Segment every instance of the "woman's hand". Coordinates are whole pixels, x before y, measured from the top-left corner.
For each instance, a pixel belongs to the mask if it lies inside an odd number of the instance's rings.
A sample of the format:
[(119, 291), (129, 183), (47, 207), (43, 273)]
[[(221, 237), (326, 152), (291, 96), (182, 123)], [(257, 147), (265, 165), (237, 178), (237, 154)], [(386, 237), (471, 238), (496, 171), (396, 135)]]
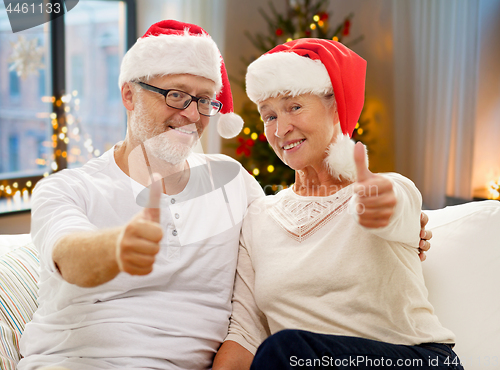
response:
[(213, 370), (249, 370), (254, 356), (252, 353), (239, 344), (235, 342), (230, 340), (226, 340), (221, 346), (218, 351), (215, 357), (213, 364)]
[(356, 143), (354, 150), (354, 158), (357, 170), (357, 180), (354, 186), (354, 191), (357, 195), (356, 200), (356, 211), (358, 215), (358, 221), (360, 225), (369, 228), (379, 228), (387, 226), (394, 212), (397, 200), (393, 189), (393, 185), (391, 181), (385, 177), (371, 172), (367, 167), (364, 146), (360, 143)]
[[(393, 188), (392, 182), (383, 176), (375, 174), (368, 170), (366, 163), (364, 146), (360, 143), (357, 143), (354, 150), (354, 155), (357, 171), (357, 181), (354, 185), (354, 191), (357, 195), (356, 200), (356, 211), (359, 217), (358, 221), (360, 225), (369, 228), (378, 228), (387, 226), (394, 212), (397, 200)], [(430, 243), (429, 241), (432, 237), (432, 232), (424, 229), (428, 221), (428, 216), (422, 211), (420, 221), (421, 224), (419, 250), (419, 257), (422, 262), (426, 259), (425, 252), (430, 249)]]

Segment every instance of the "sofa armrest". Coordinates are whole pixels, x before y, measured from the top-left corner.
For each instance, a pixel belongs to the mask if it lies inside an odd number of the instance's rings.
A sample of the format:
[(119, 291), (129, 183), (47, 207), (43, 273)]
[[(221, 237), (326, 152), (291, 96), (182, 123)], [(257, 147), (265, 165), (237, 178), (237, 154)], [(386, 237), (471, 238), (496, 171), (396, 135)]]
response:
[(424, 275), (429, 293), (429, 298), (442, 324), (455, 333), (457, 342), (455, 349), (466, 369), (500, 369), (500, 296), (499, 292), (500, 270), (500, 202), (494, 201), (480, 201), (427, 212), (429, 219), (428, 229), (432, 230), (431, 249), (423, 265)]

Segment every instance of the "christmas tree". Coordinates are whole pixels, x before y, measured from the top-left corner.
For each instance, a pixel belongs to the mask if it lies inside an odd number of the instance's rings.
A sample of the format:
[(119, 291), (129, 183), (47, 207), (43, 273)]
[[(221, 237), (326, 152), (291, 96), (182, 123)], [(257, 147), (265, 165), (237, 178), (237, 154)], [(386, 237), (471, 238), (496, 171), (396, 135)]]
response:
[[(335, 40), (350, 46), (362, 40), (362, 36), (350, 40), (352, 18), (353, 14), (344, 17), (340, 23), (333, 27), (330, 25), (331, 15), (327, 10), (328, 0), (286, 0), (286, 8), (284, 14), (280, 14), (275, 8), (272, 2), (269, 2), (270, 14), (258, 9), (268, 24), (268, 33), (252, 35), (246, 31), (246, 36), (250, 39), (256, 48), (263, 54), (279, 44), (299, 38), (310, 37)], [(274, 194), (278, 191), (292, 184), (295, 179), (294, 171), (281, 162), (267, 142), (262, 121), (254, 103), (248, 100), (239, 114), (245, 120), (245, 127), (241, 134), (236, 138), (236, 143), (228, 144), (236, 149), (236, 157), (242, 164), (259, 182), (267, 194)], [(366, 123), (360, 120), (353, 134), (353, 139), (358, 142), (367, 131), (361, 127)], [(242, 60), (247, 66), (253, 60)], [(244, 81), (239, 81), (240, 86), (244, 89)]]

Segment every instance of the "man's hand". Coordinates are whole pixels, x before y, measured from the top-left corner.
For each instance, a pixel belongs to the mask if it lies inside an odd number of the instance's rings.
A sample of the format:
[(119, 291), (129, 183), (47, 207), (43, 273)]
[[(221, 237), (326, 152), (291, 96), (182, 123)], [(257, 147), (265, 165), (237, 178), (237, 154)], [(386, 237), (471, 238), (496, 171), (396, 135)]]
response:
[(160, 226), (160, 200), (162, 191), (161, 184), (161, 176), (154, 174), (154, 180), (151, 186), (148, 207), (134, 217), (123, 229), (117, 241), (116, 248), (116, 258), (119, 269), (132, 275), (146, 275), (152, 272), (156, 254), (160, 251), (160, 242), (163, 236), (163, 232)]
[(359, 225), (369, 228), (379, 228), (387, 226), (396, 206), (396, 198), (391, 181), (383, 176), (370, 172), (367, 168), (364, 145), (358, 142), (355, 146), (354, 151), (354, 156), (357, 172), (357, 181), (354, 185), (354, 191), (357, 195), (356, 200), (356, 211), (359, 216)]
[(426, 256), (425, 252), (429, 250), (431, 246), (429, 241), (432, 237), (432, 232), (424, 229), (429, 220), (427, 215), (423, 212), (421, 212), (421, 219), (420, 217), (421, 227), (420, 237), (421, 239), (419, 245), (419, 255), (421, 262), (425, 261), (426, 257)]

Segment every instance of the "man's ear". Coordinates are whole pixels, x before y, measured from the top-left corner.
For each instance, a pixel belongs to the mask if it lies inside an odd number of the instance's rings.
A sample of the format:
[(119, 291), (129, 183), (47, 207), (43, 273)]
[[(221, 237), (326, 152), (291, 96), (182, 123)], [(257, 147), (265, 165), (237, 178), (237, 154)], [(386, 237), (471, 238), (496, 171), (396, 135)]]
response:
[(133, 84), (130, 82), (125, 82), (122, 87), (121, 90), (121, 95), (123, 104), (128, 111), (133, 111), (134, 109), (134, 95), (135, 91), (131, 84)]

